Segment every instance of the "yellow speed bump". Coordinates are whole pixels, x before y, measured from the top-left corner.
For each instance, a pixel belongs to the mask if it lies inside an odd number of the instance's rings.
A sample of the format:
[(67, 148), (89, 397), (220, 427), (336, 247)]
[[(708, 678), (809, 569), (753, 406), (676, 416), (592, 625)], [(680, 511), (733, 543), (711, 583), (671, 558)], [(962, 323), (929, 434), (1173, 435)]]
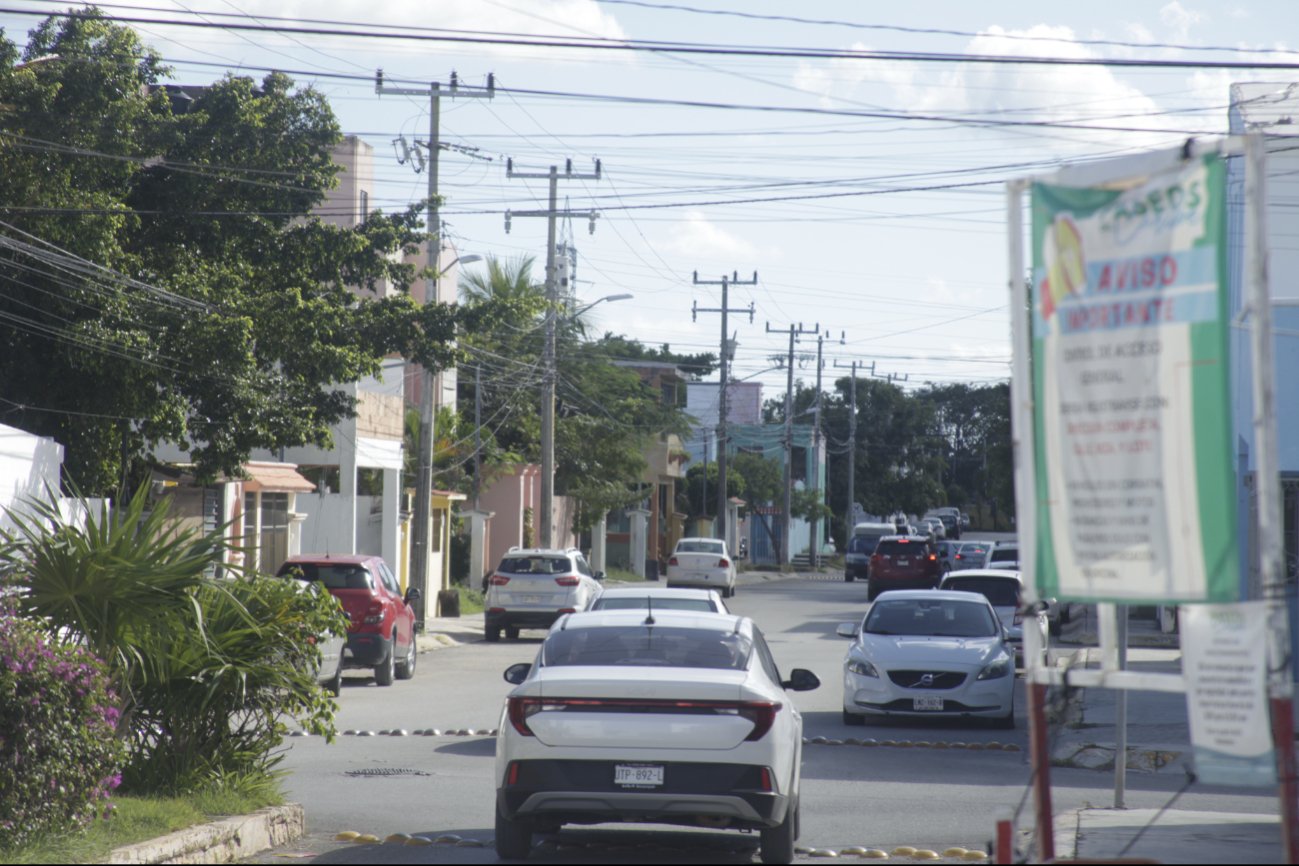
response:
[(808, 856), (815, 858), (836, 858), (839, 856), (838, 852), (832, 849), (817, 848), (811, 850)]
[(979, 850), (969, 850), (962, 858), (962, 860), (970, 862), (980, 862), (989, 860), (989, 856), (986, 852)]
[(927, 849), (918, 849), (912, 855), (912, 859), (919, 861), (935, 860), (940, 859), (940, 855), (935, 851)]
[(865, 856), (867, 849), (860, 846), (853, 846), (851, 847), (844, 848), (839, 851), (840, 856)]
[(863, 854), (859, 855), (860, 858), (865, 859), (870, 859), (887, 860), (890, 856), (887, 852), (881, 849), (867, 849)]
[(433, 844), (432, 840), (423, 836), (411, 836), (403, 843), (407, 846), (416, 847), (428, 846)]
[(968, 850), (962, 847), (952, 847), (945, 849), (942, 853), (943, 858), (957, 859), (962, 859), (968, 852)]
[(893, 849), (892, 856), (908, 857), (914, 855), (917, 849), (910, 846), (900, 846)]
[(336, 834), (335, 841), (352, 841), (362, 834), (355, 831), (343, 831)]
[(480, 848), (484, 847), (484, 843), (482, 841), (475, 839), (463, 839), (456, 843), (455, 842), (455, 847), (460, 848)]
[(410, 840), (411, 836), (405, 833), (395, 833), (389, 835), (383, 840), (385, 844), (404, 844)]
[(372, 844), (380, 842), (379, 838), (375, 835), (371, 834), (361, 834), (354, 838), (352, 841), (357, 844)]
[(461, 841), (463, 837), (453, 834), (445, 834), (437, 836), (434, 840), (436, 844), (454, 844)]

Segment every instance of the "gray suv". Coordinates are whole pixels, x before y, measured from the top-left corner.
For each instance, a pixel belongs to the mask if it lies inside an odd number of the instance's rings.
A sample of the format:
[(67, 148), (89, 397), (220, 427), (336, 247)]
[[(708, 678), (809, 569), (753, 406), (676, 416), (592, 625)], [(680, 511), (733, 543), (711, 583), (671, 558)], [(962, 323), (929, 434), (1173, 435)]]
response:
[(548, 629), (561, 615), (585, 610), (599, 593), (604, 576), (603, 572), (594, 572), (578, 549), (516, 549), (509, 550), (487, 581), (485, 621), (485, 639), (489, 642), (499, 641), (502, 631), (508, 639), (517, 639), (521, 628)]

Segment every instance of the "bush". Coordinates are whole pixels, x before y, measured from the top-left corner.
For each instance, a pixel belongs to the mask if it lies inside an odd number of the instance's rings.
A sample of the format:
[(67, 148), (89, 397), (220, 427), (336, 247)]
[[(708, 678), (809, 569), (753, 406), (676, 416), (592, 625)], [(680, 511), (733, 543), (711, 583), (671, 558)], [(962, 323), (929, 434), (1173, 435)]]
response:
[(47, 641), (35, 624), (18, 618), (11, 606), (0, 602), (0, 848), (20, 846), (38, 835), (84, 826), (111, 808), (106, 798), (121, 781), (119, 771), (125, 759), (125, 746), (114, 730), (119, 715), (101, 663), (79, 648), (55, 645)]
[(221, 585), (197, 589), (191, 619), (139, 634), (142, 662), (135, 685), (135, 714), (131, 720), (133, 753), (125, 772), (126, 790), (159, 793), (189, 793), (215, 787), (244, 795), (254, 795), (273, 782), (275, 768), (284, 755), (279, 750), (287, 733), (286, 717), (296, 718), (304, 730), (333, 739), (336, 705), (315, 678), (321, 656), (313, 638), (328, 632), (345, 634), (347, 622), (336, 599), (312, 585), (266, 575), (226, 581)]

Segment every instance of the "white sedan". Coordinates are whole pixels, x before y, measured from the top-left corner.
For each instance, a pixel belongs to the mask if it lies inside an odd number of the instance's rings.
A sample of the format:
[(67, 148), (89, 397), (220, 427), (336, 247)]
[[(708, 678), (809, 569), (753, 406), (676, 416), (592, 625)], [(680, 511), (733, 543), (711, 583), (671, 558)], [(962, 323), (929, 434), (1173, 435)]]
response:
[(658, 611), (663, 610), (690, 610), (698, 612), (729, 613), (729, 609), (716, 590), (662, 587), (633, 584), (623, 586), (605, 587), (591, 604), (588, 610), (607, 610), (634, 609)]
[(970, 569), (947, 574), (940, 585), (939, 589), (977, 593), (988, 599), (1007, 633), (1008, 641), (1015, 650), (1017, 661), (1024, 662), (1024, 628), (1029, 627), (1037, 631), (1037, 644), (1040, 649), (1039, 664), (1046, 665), (1048, 658), (1048, 638), (1049, 628), (1047, 615), (1042, 612), (1026, 612), (1023, 608), (1023, 581), (1021, 572), (1016, 570), (994, 569)]
[(683, 538), (678, 541), (674, 551), (667, 564), (666, 579), (668, 586), (690, 586), (717, 589), (725, 599), (734, 596), (736, 583), (736, 568), (734, 560), (729, 554), (724, 541), (710, 538)]
[(1000, 728), (1014, 728), (1014, 657), (1004, 629), (988, 599), (974, 593), (931, 590), (885, 592), (871, 605), (860, 624), (846, 623), (839, 627), (839, 635), (856, 638), (844, 661), (843, 722), (849, 725), (862, 725), (868, 715), (931, 716), (985, 718)]
[(812, 672), (795, 669), (782, 681), (763, 636), (750, 619), (720, 614), (667, 611), (624, 610), (574, 613), (554, 624), (533, 664), (516, 664), (506, 670), (505, 679), (514, 685), (503, 711), (496, 744), (496, 849), (502, 859), (526, 859), (536, 832), (555, 832), (565, 823), (586, 824), (608, 822), (657, 823), (759, 832), (763, 863), (792, 863), (799, 824), (802, 717), (785, 691), (815, 689), (820, 683)]

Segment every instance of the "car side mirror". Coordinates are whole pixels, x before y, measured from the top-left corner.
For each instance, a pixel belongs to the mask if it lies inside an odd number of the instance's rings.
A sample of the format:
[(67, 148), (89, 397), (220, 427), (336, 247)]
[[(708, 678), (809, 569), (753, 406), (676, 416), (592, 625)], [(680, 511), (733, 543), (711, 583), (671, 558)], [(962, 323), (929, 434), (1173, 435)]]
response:
[(855, 638), (858, 634), (858, 623), (847, 622), (849, 623), (842, 623), (837, 627), (836, 632), (838, 636), (846, 638)]
[(794, 691), (809, 691), (818, 688), (821, 684), (819, 678), (812, 672), (807, 669), (796, 669), (791, 670), (789, 680), (782, 683), (782, 687)]
[(532, 665), (529, 663), (517, 663), (508, 667), (503, 674), (505, 681), (513, 685), (518, 685), (525, 681), (531, 672)]
[(404, 598), (407, 603), (411, 603), (420, 600), (422, 597), (422, 593), (420, 589), (416, 587), (409, 587)]

